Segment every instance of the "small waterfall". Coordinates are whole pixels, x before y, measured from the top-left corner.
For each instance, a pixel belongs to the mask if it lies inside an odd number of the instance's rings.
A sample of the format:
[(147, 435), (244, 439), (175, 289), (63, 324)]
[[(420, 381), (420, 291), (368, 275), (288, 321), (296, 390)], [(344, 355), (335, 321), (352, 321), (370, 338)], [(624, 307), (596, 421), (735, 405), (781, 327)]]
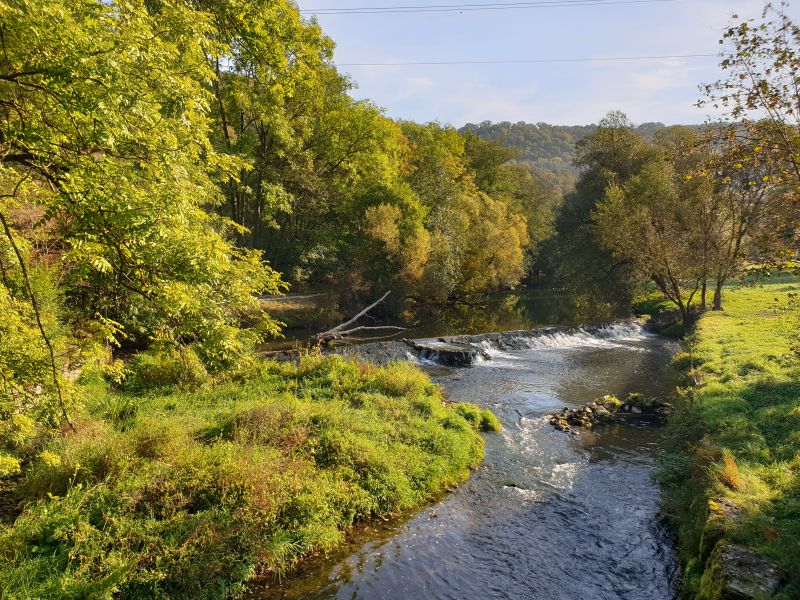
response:
[(595, 347), (617, 348), (619, 342), (639, 340), (650, 335), (643, 329), (641, 321), (632, 319), (600, 324), (580, 326), (547, 327), (538, 329), (408, 340), (404, 342), (397, 341), (370, 343), (348, 348), (343, 352), (358, 355), (382, 364), (392, 360), (417, 360), (423, 362), (435, 362), (450, 366), (465, 366), (504, 357), (511, 353), (536, 349)]
[(529, 330), (473, 335), (455, 336), (447, 339), (448, 341), (475, 345), (480, 347), (491, 355), (495, 352), (509, 352), (533, 349), (588, 347), (614, 347), (616, 341), (632, 341), (651, 335), (644, 330), (639, 320), (627, 320), (603, 324), (571, 327), (553, 327)]

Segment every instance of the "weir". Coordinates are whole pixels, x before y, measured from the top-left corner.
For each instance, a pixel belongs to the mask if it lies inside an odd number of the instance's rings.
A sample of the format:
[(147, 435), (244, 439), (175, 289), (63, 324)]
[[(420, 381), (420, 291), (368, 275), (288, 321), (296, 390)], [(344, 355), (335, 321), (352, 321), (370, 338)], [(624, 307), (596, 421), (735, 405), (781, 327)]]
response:
[(362, 356), (378, 363), (383, 363), (393, 360), (414, 359), (438, 363), (446, 366), (461, 367), (471, 366), (480, 361), (491, 360), (494, 352), (509, 352), (561, 347), (600, 346), (615, 339), (626, 339), (648, 335), (641, 319), (627, 319), (607, 323), (573, 326), (549, 327), (468, 335), (456, 335), (369, 343), (336, 350), (343, 353)]
[(443, 343), (467, 344), (482, 351), (470, 368), (450, 367), (421, 358), (403, 342), (366, 345), (355, 349), (370, 357), (406, 357), (418, 361), (453, 401), (473, 402), (492, 410), (502, 422), (504, 431), (485, 435), (486, 459), (468, 482), (433, 505), (400, 521), (362, 535), (345, 551), (308, 564), (280, 590), (262, 590), (258, 598), (371, 599), (407, 600), (411, 598), (570, 600), (580, 599), (674, 600), (677, 571), (673, 542), (659, 521), (660, 491), (654, 480), (664, 429), (637, 423), (627, 425), (615, 423), (569, 435), (553, 429), (548, 416), (566, 407), (577, 408), (605, 394), (625, 395), (636, 391), (649, 398), (666, 400), (670, 393), (668, 366), (673, 343), (645, 332), (638, 321), (623, 321), (602, 325), (552, 328), (443, 338)]

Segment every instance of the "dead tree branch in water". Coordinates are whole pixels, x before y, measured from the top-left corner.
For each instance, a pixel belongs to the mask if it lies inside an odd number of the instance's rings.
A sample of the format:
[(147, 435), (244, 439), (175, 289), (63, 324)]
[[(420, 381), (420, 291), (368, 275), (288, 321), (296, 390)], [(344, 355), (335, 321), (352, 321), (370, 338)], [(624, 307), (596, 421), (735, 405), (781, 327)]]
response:
[(368, 339), (379, 339), (396, 335), (400, 332), (405, 331), (407, 328), (396, 326), (358, 326), (347, 329), (376, 306), (382, 302), (389, 296), (390, 292), (388, 290), (382, 297), (365, 308), (353, 317), (345, 322), (338, 325), (324, 332), (318, 333), (312, 337), (312, 341), (317, 344), (327, 345), (336, 340), (343, 340), (347, 337), (359, 332), (369, 331), (374, 332), (379, 330), (384, 331), (392, 331), (396, 333), (375, 337)]

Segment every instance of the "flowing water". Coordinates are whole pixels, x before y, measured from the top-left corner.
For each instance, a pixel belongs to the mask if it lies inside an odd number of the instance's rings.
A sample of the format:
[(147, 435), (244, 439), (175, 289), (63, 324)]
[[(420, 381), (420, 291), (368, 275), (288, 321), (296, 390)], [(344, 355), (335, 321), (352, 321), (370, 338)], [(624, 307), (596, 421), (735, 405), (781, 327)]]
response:
[(312, 562), (286, 583), (263, 589), (264, 598), (421, 599), (665, 600), (675, 598), (676, 565), (671, 540), (658, 523), (659, 489), (653, 480), (663, 431), (652, 426), (610, 425), (572, 435), (554, 431), (545, 417), (565, 406), (575, 407), (607, 393), (641, 392), (651, 397), (662, 397), (669, 392), (666, 373), (671, 346), (661, 338), (647, 335), (631, 324), (614, 326), (595, 334), (576, 333), (515, 339), (513, 352), (485, 343), (490, 358), (468, 369), (449, 369), (430, 364), (424, 365), (452, 400), (470, 401), (491, 409), (503, 422), (504, 432), (486, 435), (486, 461), (464, 485), (434, 505), (402, 521), (360, 531), (345, 553)]

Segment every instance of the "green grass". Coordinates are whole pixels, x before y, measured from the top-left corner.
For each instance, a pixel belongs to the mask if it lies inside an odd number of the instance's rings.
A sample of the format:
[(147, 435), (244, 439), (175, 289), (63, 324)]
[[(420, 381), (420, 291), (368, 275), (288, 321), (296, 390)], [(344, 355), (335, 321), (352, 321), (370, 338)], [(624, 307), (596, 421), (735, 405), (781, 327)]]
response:
[[(800, 288), (794, 281), (780, 278), (767, 285), (725, 290), (723, 312), (706, 312), (674, 362), (683, 374), (685, 387), (679, 391), (680, 403), (671, 425), (671, 446), (665, 460), (663, 480), (668, 492), (668, 507), (678, 521), (681, 558), (686, 566), (685, 581), (689, 596), (715, 600), (718, 588), (714, 580), (713, 547), (722, 539), (754, 549), (781, 565), (788, 577), (778, 598), (800, 598), (800, 364), (793, 347), (799, 331), (797, 310), (791, 298)], [(734, 506), (735, 518), (719, 518), (719, 506)]]
[(635, 296), (631, 307), (634, 314), (638, 316), (655, 316), (666, 310), (672, 310), (676, 308), (675, 304), (671, 301), (665, 298), (661, 292), (654, 288), (650, 287), (646, 287), (639, 291)]
[(167, 388), (138, 395), (111, 391), (98, 380), (85, 384), (92, 398), (90, 413), (77, 423), (77, 431), (52, 442), (29, 469), (17, 492), (28, 505), (14, 524), (0, 528), (0, 586), (4, 598), (223, 598), (235, 594), (256, 574), (285, 575), (303, 557), (335, 548), (353, 522), (416, 507), (466, 479), (483, 458), (483, 442), (478, 432), (500, 427), (493, 415), (470, 405), (446, 403), (439, 388), (410, 363), (398, 363), (380, 368), (335, 357), (304, 357), (299, 364), (262, 362), (245, 376), (190, 392)]

